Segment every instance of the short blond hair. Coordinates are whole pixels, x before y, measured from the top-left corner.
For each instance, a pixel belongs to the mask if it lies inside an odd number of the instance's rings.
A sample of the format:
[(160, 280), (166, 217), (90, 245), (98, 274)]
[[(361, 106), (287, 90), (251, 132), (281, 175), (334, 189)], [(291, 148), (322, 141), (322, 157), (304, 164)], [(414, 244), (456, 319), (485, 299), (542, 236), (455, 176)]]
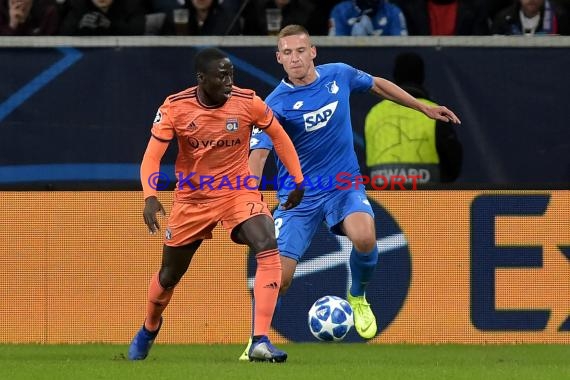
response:
[(304, 34), (310, 37), (309, 33), (306, 28), (301, 25), (291, 24), (292, 25), (288, 25), (281, 29), (278, 35), (278, 39), (289, 36), (296, 35), (300, 35)]

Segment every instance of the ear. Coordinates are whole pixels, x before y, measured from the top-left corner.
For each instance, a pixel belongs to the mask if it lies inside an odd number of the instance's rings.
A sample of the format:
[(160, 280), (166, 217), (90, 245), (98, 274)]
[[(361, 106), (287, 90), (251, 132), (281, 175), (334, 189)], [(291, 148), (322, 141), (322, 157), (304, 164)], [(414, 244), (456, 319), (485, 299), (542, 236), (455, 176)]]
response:
[(311, 59), (315, 59), (317, 55), (317, 50), (315, 45), (312, 45), (311, 48), (310, 53), (311, 51)]
[(278, 50), (276, 53), (276, 59), (279, 64), (282, 64), (281, 59), (280, 53)]
[(198, 84), (199, 83), (201, 83), (204, 79), (204, 74), (200, 72), (198, 72), (196, 76)]

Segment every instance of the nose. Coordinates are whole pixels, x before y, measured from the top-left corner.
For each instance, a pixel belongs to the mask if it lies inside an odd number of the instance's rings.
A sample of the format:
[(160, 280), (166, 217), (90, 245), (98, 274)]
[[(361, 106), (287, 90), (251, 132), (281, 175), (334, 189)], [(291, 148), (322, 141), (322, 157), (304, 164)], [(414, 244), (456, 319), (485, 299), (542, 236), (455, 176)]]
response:
[(229, 86), (233, 85), (233, 78), (229, 75), (228, 75), (224, 77), (223, 81), (224, 85)]

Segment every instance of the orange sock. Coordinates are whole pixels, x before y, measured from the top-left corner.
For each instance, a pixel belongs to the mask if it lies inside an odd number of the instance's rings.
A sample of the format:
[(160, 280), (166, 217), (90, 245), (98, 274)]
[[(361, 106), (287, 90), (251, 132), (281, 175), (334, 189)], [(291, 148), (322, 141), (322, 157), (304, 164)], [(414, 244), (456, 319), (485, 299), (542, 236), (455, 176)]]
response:
[(256, 255), (257, 265), (254, 288), (254, 297), (255, 301), (253, 321), (254, 321), (254, 329), (253, 336), (264, 335), (268, 335), (276, 304), (281, 282), (281, 263), (279, 253), (277, 249), (267, 251), (261, 252)]
[(173, 294), (174, 288), (168, 289), (164, 289), (161, 285), (158, 278), (158, 272), (152, 278), (149, 287), (148, 293), (147, 314), (146, 312), (145, 328), (150, 331), (154, 331), (159, 328), (161, 315), (168, 304)]

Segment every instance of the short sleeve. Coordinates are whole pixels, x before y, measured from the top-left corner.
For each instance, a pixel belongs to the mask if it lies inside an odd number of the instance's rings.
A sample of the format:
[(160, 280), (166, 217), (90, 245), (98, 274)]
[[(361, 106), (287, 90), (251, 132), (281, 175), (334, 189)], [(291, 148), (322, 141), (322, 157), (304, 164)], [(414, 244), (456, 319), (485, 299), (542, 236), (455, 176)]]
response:
[(271, 138), (263, 131), (256, 127), (254, 127), (252, 133), (250, 140), (250, 150), (263, 149), (272, 150), (273, 144)]
[(373, 77), (369, 74), (361, 70), (355, 68), (349, 65), (344, 65), (344, 69), (349, 78), (350, 88), (351, 86), (351, 91), (358, 92), (368, 92), (372, 88), (373, 84)]
[(262, 130), (268, 127), (272, 122), (274, 118), (273, 112), (269, 106), (257, 95), (253, 97), (252, 120), (254, 125), (258, 128)]
[(156, 114), (151, 131), (152, 136), (161, 141), (167, 142), (171, 141), (174, 137), (174, 127), (171, 121), (170, 116), (171, 106), (170, 108), (170, 103), (167, 99), (159, 109)]

